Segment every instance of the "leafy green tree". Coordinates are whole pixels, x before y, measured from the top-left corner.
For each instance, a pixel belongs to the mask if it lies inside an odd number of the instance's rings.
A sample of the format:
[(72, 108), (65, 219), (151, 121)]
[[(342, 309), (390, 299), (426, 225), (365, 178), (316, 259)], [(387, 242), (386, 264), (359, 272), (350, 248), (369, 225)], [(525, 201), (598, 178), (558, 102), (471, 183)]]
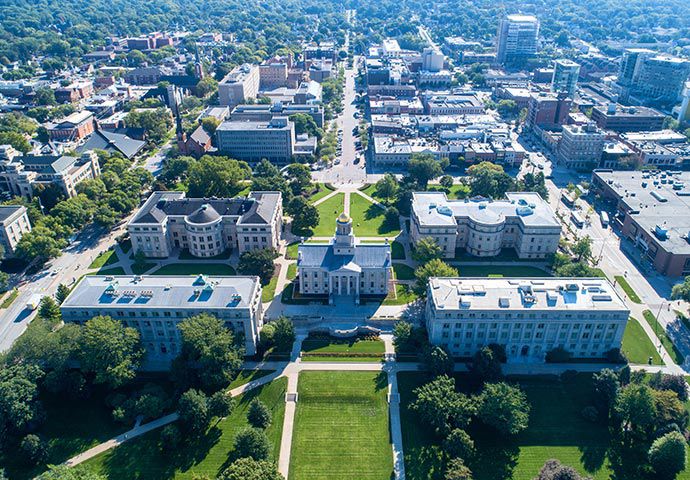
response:
[(70, 467), (64, 464), (58, 466), (50, 465), (48, 471), (37, 477), (37, 480), (108, 480), (105, 476), (96, 473), (80, 465), (74, 467)]
[(452, 176), (448, 175), (445, 175), (440, 178), (439, 183), (444, 189), (448, 191), (453, 187), (454, 181)]
[(274, 328), (274, 341), (277, 351), (284, 352), (290, 352), (296, 338), (294, 323), (284, 316), (280, 316), (275, 322), (271, 322)]
[(38, 383), (43, 376), (43, 372), (38, 366), (18, 364), (9, 366), (0, 365), (0, 432), (8, 432), (20, 435), (27, 432), (30, 426), (41, 420), (41, 405), (38, 397), (39, 393)]
[(398, 181), (394, 175), (387, 172), (375, 185), (376, 196), (382, 199), (384, 203), (388, 203), (395, 197), (397, 193), (399, 188)]
[(139, 334), (134, 328), (128, 327), (108, 316), (96, 316), (86, 322), (79, 339), (79, 357), (82, 370), (93, 374), (95, 382), (106, 384), (112, 387), (118, 387), (132, 380), (135, 376), (143, 356), (143, 352), (140, 342)]
[(58, 323), (61, 319), (61, 314), (60, 309), (58, 305), (52, 297), (48, 296), (44, 296), (41, 300), (39, 305), (38, 314), (40, 317), (53, 323)]
[(238, 273), (245, 275), (254, 275), (259, 277), (263, 285), (267, 285), (273, 276), (275, 271), (274, 259), (278, 256), (277, 252), (270, 247), (265, 249), (257, 249), (244, 252), (240, 255), (238, 266)]
[(501, 382), (493, 384), (491, 383), (485, 384), (483, 391), (479, 397), (478, 418), (485, 424), (493, 427), (501, 433), (505, 435), (514, 435), (526, 429), (528, 425), (529, 418), (530, 406), (524, 393), (520, 389)]
[(290, 202), (289, 209), (293, 218), (292, 227), (295, 233), (300, 232), (305, 232), (310, 229), (315, 227), (319, 224), (320, 218), (318, 209), (301, 196), (295, 196)]
[(258, 461), (246, 456), (245, 458), (240, 458), (231, 463), (229, 467), (222, 472), (218, 478), (220, 480), (284, 480), (284, 478), (278, 471), (275, 465), (268, 461)]
[(444, 439), (442, 444), (444, 452), (451, 458), (461, 458), (466, 460), (472, 457), (474, 453), (474, 443), (473, 441), (467, 432), (461, 429), (453, 429), (445, 439)]
[(672, 431), (656, 439), (652, 444), (648, 453), (650, 463), (655, 473), (660, 480), (674, 479), (681, 472), (685, 470), (686, 466), (686, 444), (685, 439), (681, 433), (677, 431)]
[(601, 412), (605, 412), (607, 417), (614, 405), (620, 389), (620, 382), (617, 373), (610, 369), (604, 369), (599, 372), (593, 373), (592, 380), (596, 403)]
[(503, 378), (501, 360), (492, 347), (486, 346), (475, 352), (470, 368), (472, 374), (483, 382), (495, 382)]
[(189, 167), (188, 178), (188, 193), (190, 197), (232, 197), (241, 191), (244, 187), (243, 181), (249, 177), (250, 170), (246, 163), (224, 157), (215, 157), (204, 155)]
[(426, 297), (428, 283), (431, 277), (458, 277), (458, 271), (439, 259), (433, 259), (425, 264), (418, 267), (415, 271), (415, 284), (413, 288), (414, 292), (421, 297)]
[(519, 109), (517, 103), (513, 100), (504, 99), (499, 101), (496, 108), (498, 112), (501, 117), (508, 118), (514, 117), (518, 115)]
[(181, 339), (181, 352), (174, 362), (174, 368), (180, 377), (180, 381), (193, 385), (198, 385), (208, 391), (215, 391), (228, 385), (232, 380), (242, 364), (242, 351), (236, 344), (233, 334), (229, 329), (225, 327), (221, 320), (210, 314), (202, 314), (186, 319), (179, 324)]
[(680, 299), (686, 301), (690, 301), (690, 276), (686, 276), (682, 283), (674, 285), (672, 289), (672, 299)]
[(235, 406), (234, 399), (221, 390), (221, 391), (216, 392), (208, 398), (208, 402), (209, 414), (213, 417), (226, 417), (231, 414)]
[(299, 113), (288, 116), (289, 120), (293, 122), (295, 127), (295, 133), (298, 135), (307, 133), (310, 136), (314, 136), (319, 139), (323, 136), (323, 131), (319, 128), (313, 118), (307, 114)]
[(576, 255), (578, 261), (586, 260), (591, 258), (592, 252), (592, 239), (588, 235), (578, 239), (572, 244), (571, 249), (574, 255)]
[(683, 375), (665, 374), (660, 372), (656, 372), (649, 381), (649, 386), (657, 390), (669, 390), (675, 392), (680, 401), (686, 402), (688, 399), (687, 383)]
[(657, 432), (662, 432), (677, 428), (684, 431), (688, 423), (688, 414), (675, 392), (668, 390), (652, 390), (651, 394), (654, 400), (655, 412), (654, 422)]
[(20, 444), (20, 450), (26, 462), (30, 465), (37, 465), (45, 461), (48, 454), (47, 445), (38, 435), (32, 434), (27, 434), (22, 440)]
[(591, 479), (583, 477), (574, 469), (570, 466), (562, 465), (559, 460), (551, 459), (546, 462), (540, 471), (538, 475), (534, 480), (591, 480)]
[(496, 199), (503, 198), (507, 192), (514, 188), (514, 181), (512, 177), (505, 172), (502, 166), (494, 164), (490, 162), (485, 161), (467, 168), (467, 174), (469, 178), (469, 184), (472, 196), (481, 196)]
[(294, 195), (301, 195), (312, 189), (313, 185), (311, 179), (311, 172), (306, 164), (292, 163), (285, 168), (285, 174), (291, 189)]
[(25, 154), (29, 152), (31, 148), (31, 146), (29, 142), (26, 138), (24, 134), (16, 132), (7, 131), (5, 132), (0, 132), (0, 145), (10, 145), (17, 150)]
[(182, 394), (178, 403), (178, 414), (183, 430), (193, 435), (200, 435), (204, 433), (208, 427), (211, 417), (208, 406), (208, 400), (205, 394), (199, 390), (190, 389)]
[(213, 135), (221, 122), (217, 117), (209, 116), (202, 119), (201, 124), (203, 128), (209, 135)]
[(445, 473), (444, 480), (473, 480), (472, 472), (464, 463), (463, 458), (453, 458), (447, 463)]
[(454, 368), (454, 363), (452, 358), (446, 350), (438, 346), (434, 346), (427, 349), (424, 353), (423, 360), (424, 365), (429, 372), (434, 376), (445, 375), (451, 375)]
[(164, 427), (161, 431), (160, 438), (160, 442), (162, 451), (166, 453), (171, 453), (177, 451), (182, 441), (182, 435), (179, 428), (177, 424), (169, 424)]
[(406, 321), (400, 320), (395, 323), (393, 330), (393, 337), (394, 335), (393, 343), (397, 354), (408, 349), (412, 336), (412, 324)]
[(517, 182), (517, 187), (519, 191), (536, 192), (544, 199), (548, 199), (549, 194), (545, 182), (545, 177), (542, 171), (535, 174), (528, 172)]
[(152, 110), (132, 111), (126, 116), (126, 123), (129, 127), (136, 128), (142, 128), (146, 131), (148, 139), (156, 145), (160, 145), (173, 127), (173, 120), (167, 108), (157, 108)]
[(639, 384), (630, 384), (621, 390), (616, 400), (615, 411), (622, 424), (625, 432), (629, 432), (635, 435), (640, 435), (645, 436), (655, 422), (657, 413), (655, 401), (651, 389), (647, 385)]
[(433, 155), (429, 154), (418, 154), (416, 153), (411, 155), (407, 168), (410, 176), (412, 178), (417, 182), (421, 189), (426, 189), (428, 182), (442, 175), (443, 171), (443, 167), (441, 162), (435, 159)]
[(271, 424), (272, 418), (271, 412), (265, 404), (258, 399), (254, 399), (250, 404), (247, 415), (247, 417), (249, 424), (256, 428), (265, 429)]
[(237, 458), (251, 458), (258, 461), (267, 460), (270, 456), (271, 448), (271, 444), (266, 434), (263, 430), (250, 427), (240, 430), (235, 439), (234, 448), (234, 452)]
[(54, 105), (57, 103), (55, 97), (54, 90), (50, 88), (46, 87), (42, 87), (37, 89), (36, 89), (35, 93), (34, 100), (37, 105)]
[(199, 81), (195, 88), (197, 96), (203, 98), (213, 94), (218, 90), (218, 82), (212, 77), (205, 77)]
[(463, 394), (456, 391), (454, 378), (442, 375), (413, 391), (414, 399), (409, 408), (419, 414), (422, 421), (431, 426), (439, 435), (446, 435), (455, 428), (466, 428), (476, 411), (475, 401)]
[(415, 260), (421, 263), (426, 263), (432, 260), (442, 258), (443, 254), (443, 250), (433, 237), (423, 237), (415, 244), (415, 249), (412, 255)]

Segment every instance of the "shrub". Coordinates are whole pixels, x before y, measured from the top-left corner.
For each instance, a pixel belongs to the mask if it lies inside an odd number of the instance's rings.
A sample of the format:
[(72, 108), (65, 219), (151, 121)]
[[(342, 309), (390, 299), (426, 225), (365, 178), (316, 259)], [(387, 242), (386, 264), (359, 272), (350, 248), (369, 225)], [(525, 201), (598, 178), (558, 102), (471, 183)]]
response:
[(254, 428), (248, 427), (240, 431), (235, 439), (234, 448), (234, 452), (237, 458), (249, 457), (255, 460), (265, 460), (269, 458), (271, 450), (271, 445), (269, 440), (264, 431)]
[(563, 347), (556, 347), (546, 353), (545, 360), (548, 363), (565, 363), (569, 362), (573, 355)]
[(251, 403), (248, 410), (247, 417), (248, 421), (253, 427), (263, 429), (267, 428), (271, 422), (271, 412), (265, 404), (258, 399), (254, 399)]

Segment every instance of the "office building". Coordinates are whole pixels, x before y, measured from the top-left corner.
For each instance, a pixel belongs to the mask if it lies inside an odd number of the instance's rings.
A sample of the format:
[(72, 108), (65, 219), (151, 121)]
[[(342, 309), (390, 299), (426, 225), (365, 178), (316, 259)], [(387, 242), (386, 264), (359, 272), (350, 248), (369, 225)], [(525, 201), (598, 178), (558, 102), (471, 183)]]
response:
[(554, 71), (551, 83), (551, 90), (556, 93), (562, 92), (567, 94), (568, 97), (573, 98), (575, 97), (578, 78), (580, 70), (580, 65), (568, 59), (560, 59), (555, 61)]
[(24, 234), (31, 231), (31, 225), (27, 213), (26, 207), (18, 205), (8, 205), (6, 206), (0, 206), (0, 246), (2, 246), (5, 256), (12, 256), (19, 241)]
[(605, 359), (609, 351), (620, 348), (630, 313), (623, 300), (606, 278), (437, 278), (429, 280), (425, 320), (430, 342), (445, 348), (455, 357), (468, 358), (485, 346), (494, 343), (504, 346), (509, 362), (543, 362), (547, 353), (556, 348), (566, 349), (574, 358)]
[(424, 237), (432, 237), (442, 249), (444, 258), (454, 258), (457, 250), (462, 250), (473, 256), (484, 257), (496, 256), (504, 249), (513, 249), (520, 259), (543, 259), (556, 252), (561, 232), (561, 225), (547, 202), (534, 192), (506, 193), (506, 199), (493, 201), (482, 199), (449, 200), (444, 192), (415, 192), (412, 199), (411, 238), (415, 244)]
[(444, 57), (443, 53), (439, 50), (431, 47), (428, 47), (423, 49), (422, 56), (422, 70), (430, 72), (439, 72), (443, 70), (444, 64)]
[(552, 129), (560, 127), (566, 123), (572, 104), (572, 100), (565, 94), (536, 93), (531, 95), (528, 105), (528, 110), (526, 122), (529, 128)]
[(637, 250), (643, 263), (649, 263), (661, 274), (673, 277), (690, 275), (690, 172), (640, 171), (627, 171), (595, 170), (592, 177), (592, 190), (615, 205), (615, 214), (610, 217), (617, 226), (623, 236), (631, 241)]
[(387, 296), (392, 264), (390, 246), (387, 241), (383, 243), (361, 243), (355, 236), (352, 229), (352, 219), (343, 212), (336, 221), (336, 231), (332, 240), (327, 244), (311, 243), (303, 243), (298, 246), (298, 259), (297, 263), (299, 291), (303, 295), (327, 295), (330, 303), (337, 303), (338, 297), (352, 299), (358, 304), (362, 296)]
[(257, 65), (244, 64), (236, 67), (221, 80), (218, 85), (218, 94), (219, 104), (233, 107), (248, 100), (257, 98), (260, 84), (260, 71)]
[(65, 142), (76, 142), (92, 134), (95, 127), (94, 116), (90, 111), (82, 110), (84, 111), (75, 112), (55, 123), (47, 126), (48, 133), (51, 140)]
[(127, 226), (135, 255), (141, 251), (146, 257), (159, 258), (168, 258), (175, 251), (187, 249), (193, 257), (204, 258), (212, 257), (222, 254), (229, 249), (236, 249), (240, 253), (257, 249), (278, 248), (282, 225), (282, 196), (280, 192), (250, 192), (247, 197), (225, 198), (186, 198), (185, 192), (154, 192), (139, 210)]
[(35, 188), (39, 185), (55, 184), (62, 190), (67, 197), (77, 196), (76, 186), (84, 180), (97, 178), (101, 172), (98, 157), (95, 152), (91, 151), (84, 152), (78, 157), (66, 155), (22, 155), (9, 145), (0, 145), (0, 188), (11, 195), (32, 198)]
[(640, 106), (625, 106), (614, 103), (610, 103), (606, 106), (598, 105), (593, 107), (591, 118), (600, 128), (620, 133), (644, 131), (654, 131), (663, 129), (665, 117), (662, 113), (652, 108)]
[(681, 104), (678, 111), (677, 119), (681, 122), (690, 122), (690, 81), (685, 83), (682, 93), (682, 99)]
[(302, 114), (310, 116), (319, 128), (323, 128), (324, 122), (324, 114), (323, 109), (320, 105), (310, 104), (284, 104), (280, 101), (272, 104), (242, 104), (235, 107), (232, 111), (229, 117), (229, 121), (251, 121), (268, 122), (275, 117), (289, 117), (296, 114)]
[(681, 97), (684, 86), (690, 75), (690, 60), (684, 59), (670, 55), (657, 53), (649, 50), (641, 49), (629, 49), (624, 52), (619, 69), (618, 83), (622, 88), (622, 99), (627, 102), (632, 96), (648, 104), (659, 105), (673, 105), (678, 102)]
[(108, 316), (138, 331), (149, 361), (170, 362), (180, 353), (181, 335), (178, 326), (184, 320), (195, 315), (210, 314), (221, 320), (225, 326), (244, 339), (245, 354), (253, 356), (256, 352), (260, 329), (263, 325), (263, 313), (261, 299), (261, 286), (258, 277), (238, 276), (113, 276), (89, 275), (83, 277), (61, 305), (62, 318), (67, 323), (83, 324), (95, 316)]
[(536, 17), (529, 15), (522, 15), (516, 14), (506, 16), (499, 24), (497, 35), (497, 61), (500, 63), (510, 63), (519, 62), (535, 55), (538, 48), (539, 22)]
[(219, 153), (241, 160), (249, 162), (258, 162), (264, 159), (277, 163), (289, 163), (295, 153), (295, 134), (294, 123), (288, 120), (288, 117), (273, 117), (269, 122), (252, 121), (227, 121), (218, 126), (215, 133), (217, 146)]
[(592, 169), (599, 165), (606, 140), (606, 133), (591, 122), (590, 124), (584, 125), (563, 125), (562, 136), (558, 146), (558, 151), (559, 161), (565, 164), (568, 168), (581, 169)]

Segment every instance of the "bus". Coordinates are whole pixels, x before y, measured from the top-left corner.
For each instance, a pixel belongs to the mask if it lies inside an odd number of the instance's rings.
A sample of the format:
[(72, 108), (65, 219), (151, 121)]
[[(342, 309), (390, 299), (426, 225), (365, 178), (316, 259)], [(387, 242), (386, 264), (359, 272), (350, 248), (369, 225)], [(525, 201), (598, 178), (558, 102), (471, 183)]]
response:
[(607, 228), (609, 224), (609, 216), (607, 212), (603, 211), (600, 214), (600, 220), (602, 227)]
[(582, 228), (584, 225), (584, 221), (581, 216), (578, 212), (572, 212), (571, 215), (571, 220), (578, 228)]

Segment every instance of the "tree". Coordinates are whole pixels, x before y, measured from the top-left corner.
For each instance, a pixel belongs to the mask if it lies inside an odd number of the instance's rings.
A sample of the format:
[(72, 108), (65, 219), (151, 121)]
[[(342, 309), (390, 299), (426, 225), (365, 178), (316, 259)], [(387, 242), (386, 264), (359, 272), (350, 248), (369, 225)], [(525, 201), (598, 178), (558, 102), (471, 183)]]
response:
[(61, 314), (60, 309), (58, 305), (52, 297), (48, 296), (44, 296), (41, 300), (39, 305), (38, 314), (40, 317), (53, 323), (58, 323), (61, 319)]
[(275, 465), (268, 461), (258, 461), (248, 457), (246, 458), (240, 458), (236, 460), (226, 469), (219, 475), (218, 480), (284, 480), (284, 478), (278, 471)]
[(546, 462), (540, 471), (538, 475), (534, 480), (592, 480), (589, 478), (582, 477), (574, 468), (561, 464), (559, 460), (551, 459)]
[(431, 374), (435, 376), (452, 374), (454, 367), (454, 363), (452, 358), (446, 350), (438, 346), (433, 346), (426, 350), (423, 358), (425, 367)]
[(458, 277), (458, 271), (439, 259), (434, 259), (418, 267), (415, 271), (415, 275), (416, 281), (413, 289), (416, 294), (421, 297), (426, 297), (428, 284), (431, 277)]
[(453, 177), (449, 175), (445, 175), (440, 178), (439, 183), (445, 190), (449, 191), (452, 187), (454, 183)]
[(179, 428), (177, 424), (169, 424), (164, 427), (161, 431), (160, 437), (161, 449), (165, 452), (171, 453), (176, 451), (180, 445), (182, 440), (182, 436)]
[(208, 76), (201, 79), (197, 84), (195, 88), (196, 95), (202, 98), (208, 96), (212, 94), (218, 90), (218, 82), (212, 77)]
[(470, 372), (476, 377), (483, 382), (494, 382), (498, 381), (503, 377), (501, 361), (499, 357), (491, 347), (487, 346), (475, 352), (470, 368)]
[(48, 87), (42, 87), (35, 90), (34, 102), (38, 105), (54, 105), (57, 103), (55, 97), (54, 90)]
[(467, 460), (474, 454), (474, 443), (467, 432), (461, 429), (453, 429), (445, 439), (444, 439), (442, 444), (444, 452), (451, 458), (461, 458)]
[(651, 390), (647, 385), (639, 384), (630, 384), (622, 389), (616, 400), (614, 408), (622, 424), (624, 431), (639, 434), (645, 435), (653, 425), (656, 419), (656, 407), (653, 395)]
[(620, 382), (617, 373), (610, 369), (604, 369), (599, 372), (593, 374), (592, 379), (593, 387), (595, 395), (595, 399), (597, 406), (601, 412), (606, 412), (606, 418), (614, 405), (620, 389)]
[(388, 203), (395, 197), (397, 193), (399, 188), (398, 181), (394, 175), (387, 172), (375, 185), (376, 196), (382, 199), (384, 203)]
[(274, 343), (278, 352), (290, 352), (296, 337), (294, 324), (286, 316), (280, 316), (276, 321), (271, 324), (274, 326)]
[(212, 417), (218, 417), (220, 418), (229, 416), (233, 411), (235, 404), (234, 399), (221, 390), (221, 391), (216, 392), (208, 398), (208, 403), (209, 415)]
[(657, 390), (669, 390), (675, 392), (680, 400), (684, 402), (688, 400), (687, 384), (683, 375), (665, 374), (658, 372), (649, 380), (649, 386)]
[(472, 473), (470, 469), (465, 465), (462, 458), (452, 458), (446, 466), (446, 472), (445, 470), (444, 480), (473, 480)]
[(474, 400), (461, 393), (456, 392), (454, 378), (442, 375), (413, 391), (414, 399), (409, 408), (420, 415), (423, 422), (429, 424), (439, 435), (445, 435), (455, 428), (466, 428), (476, 411), (476, 406)]
[(467, 167), (467, 174), (469, 178), (470, 191), (473, 196), (481, 196), (496, 199), (504, 197), (506, 192), (514, 188), (514, 179), (504, 171), (503, 167), (487, 161), (484, 161), (478, 164)]
[(323, 131), (319, 128), (311, 115), (300, 113), (288, 116), (289, 120), (294, 123), (295, 130), (295, 134), (299, 135), (301, 134), (305, 134), (316, 137), (319, 139), (323, 136)]
[(421, 189), (426, 189), (428, 182), (440, 176), (443, 172), (443, 168), (441, 162), (437, 161), (432, 154), (421, 154), (415, 153), (412, 154), (408, 163), (408, 172), (411, 178), (417, 182)]
[(395, 349), (396, 353), (408, 350), (409, 345), (412, 337), (412, 333), (413, 329), (412, 324), (406, 321), (400, 320), (395, 323), (393, 330), (393, 336), (394, 334), (393, 342)]
[(208, 116), (203, 118), (201, 122), (202, 127), (209, 135), (213, 135), (221, 122), (218, 118), (212, 116)]
[(58, 466), (52, 465), (48, 466), (49, 470), (37, 477), (37, 480), (107, 480), (105, 476), (95, 473), (80, 465), (74, 467), (70, 467), (64, 464)]
[(201, 435), (208, 427), (211, 417), (208, 406), (208, 400), (205, 394), (199, 390), (190, 389), (182, 394), (178, 403), (178, 413), (181, 425), (185, 431), (194, 435)]
[(433, 237), (423, 237), (415, 244), (415, 249), (412, 255), (415, 260), (421, 263), (426, 263), (432, 260), (442, 258), (443, 254), (443, 250)]
[(210, 314), (201, 314), (187, 319), (178, 324), (181, 336), (181, 353), (175, 360), (174, 369), (186, 383), (200, 386), (208, 391), (216, 391), (226, 386), (231, 382), (242, 363), (242, 350), (237, 346), (232, 332), (225, 326), (221, 320)]
[(48, 453), (46, 444), (40, 437), (34, 434), (29, 434), (23, 438), (20, 444), (20, 450), (27, 463), (31, 465), (36, 465), (45, 461)]
[(264, 430), (248, 427), (239, 432), (235, 439), (234, 448), (234, 452), (237, 458), (241, 458), (248, 457), (258, 461), (267, 460), (270, 456), (271, 448), (271, 444)]
[(238, 267), (238, 273), (245, 275), (258, 276), (263, 285), (267, 285), (273, 276), (275, 271), (274, 259), (278, 256), (277, 252), (270, 247), (265, 249), (256, 249), (244, 252), (240, 256)]
[(518, 388), (502, 382), (485, 384), (484, 388), (478, 400), (478, 418), (485, 424), (493, 427), (503, 435), (514, 435), (526, 429), (528, 425), (530, 408), (525, 393)]
[(661, 390), (663, 391), (652, 390), (652, 396), (654, 400), (655, 411), (654, 424), (657, 432), (666, 432), (672, 429), (677, 429), (684, 431), (688, 423), (688, 414), (680, 401), (675, 393), (669, 390)]
[(126, 118), (126, 124), (131, 128), (141, 128), (145, 130), (148, 138), (151, 142), (157, 145), (161, 144), (173, 126), (173, 120), (168, 109), (163, 107), (152, 109), (147, 109), (139, 111), (130, 111)]
[(244, 187), (243, 181), (249, 177), (250, 169), (246, 163), (224, 157), (215, 157), (204, 155), (189, 167), (188, 178), (188, 193), (190, 197), (232, 197), (241, 191)]
[(572, 244), (571, 249), (574, 255), (576, 255), (578, 261), (586, 260), (590, 258), (592, 254), (592, 239), (588, 235), (578, 239)]
[(39, 225), (30, 232), (24, 234), (19, 241), (15, 250), (16, 256), (28, 262), (35, 261), (42, 263), (52, 258), (59, 256), (63, 247), (65, 246), (65, 241), (55, 238), (53, 231)]
[(249, 424), (256, 428), (265, 429), (271, 424), (271, 412), (265, 404), (258, 399), (254, 399), (250, 404), (247, 415), (247, 417)]
[(43, 372), (38, 366), (18, 364), (9, 366), (0, 366), (0, 432), (10, 432), (20, 435), (28, 431), (32, 425), (38, 424), (41, 419), (41, 406), (38, 396), (38, 383), (43, 376)]
[(508, 118), (514, 117), (519, 114), (519, 109), (517, 104), (514, 100), (504, 99), (499, 101), (496, 107), (498, 112), (501, 117)]
[(306, 164), (292, 163), (285, 168), (285, 172), (288, 183), (294, 195), (301, 195), (313, 188), (313, 185), (311, 179), (311, 172)]
[(677, 431), (672, 431), (656, 439), (652, 444), (648, 453), (650, 463), (659, 480), (673, 479), (686, 468), (686, 450), (685, 439), (681, 433)]
[(4, 132), (0, 132), (0, 145), (10, 145), (17, 150), (25, 154), (29, 152), (31, 148), (31, 146), (24, 134), (17, 132), (13, 132), (8, 131)]
[(138, 332), (134, 328), (126, 327), (120, 322), (115, 320), (108, 316), (97, 316), (87, 321), (82, 331), (79, 341), (79, 354), (82, 370), (94, 374), (95, 382), (107, 384), (113, 387), (118, 387), (133, 379), (140, 364), (143, 354)]
[(57, 290), (55, 295), (56, 299), (56, 300), (59, 305), (62, 304), (67, 297), (71, 291), (70, 288), (65, 285), (61, 283), (61, 284), (58, 285)]
[(548, 190), (545, 183), (545, 177), (542, 171), (536, 174), (527, 173), (518, 181), (517, 186), (518, 190), (529, 192), (537, 192), (544, 200), (548, 199)]
[(690, 302), (690, 276), (686, 276), (683, 282), (679, 284), (674, 285), (672, 289), (672, 299), (679, 299)]
[(318, 209), (301, 196), (296, 196), (290, 201), (288, 209), (291, 213), (293, 219), (292, 224), (293, 232), (304, 232), (319, 225), (320, 218)]
[(397, 208), (393, 207), (389, 207), (385, 209), (384, 218), (384, 225), (391, 229), (400, 229), (400, 213)]

